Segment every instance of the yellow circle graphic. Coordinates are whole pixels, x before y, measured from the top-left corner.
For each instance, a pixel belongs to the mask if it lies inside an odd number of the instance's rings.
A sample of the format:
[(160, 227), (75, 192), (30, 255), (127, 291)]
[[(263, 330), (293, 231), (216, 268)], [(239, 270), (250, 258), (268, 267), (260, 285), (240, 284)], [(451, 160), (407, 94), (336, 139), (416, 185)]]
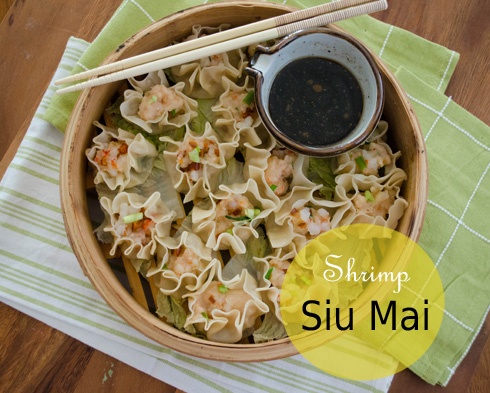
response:
[(437, 336), (444, 313), (444, 295), (442, 282), (436, 268), (430, 258), (418, 244), (399, 232), (387, 228), (369, 224), (354, 224), (328, 231), (308, 243), (298, 254), (287, 271), (280, 294), (281, 316), (288, 335), (300, 353), (315, 366), (332, 375), (355, 380), (372, 380), (392, 375), (411, 365), (425, 353)]

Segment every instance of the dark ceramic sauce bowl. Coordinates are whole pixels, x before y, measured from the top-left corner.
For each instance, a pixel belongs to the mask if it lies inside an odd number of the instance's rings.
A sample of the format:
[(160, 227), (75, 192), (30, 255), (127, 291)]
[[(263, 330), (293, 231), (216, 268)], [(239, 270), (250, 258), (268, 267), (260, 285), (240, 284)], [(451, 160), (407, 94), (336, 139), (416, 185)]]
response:
[(380, 72), (371, 54), (361, 43), (349, 35), (329, 28), (314, 28), (299, 31), (288, 36), (272, 47), (259, 46), (246, 71), (255, 78), (255, 99), (258, 112), (265, 126), (273, 137), (282, 145), (300, 154), (326, 157), (339, 155), (364, 143), (377, 126), (382, 114), (384, 102), (384, 91)]

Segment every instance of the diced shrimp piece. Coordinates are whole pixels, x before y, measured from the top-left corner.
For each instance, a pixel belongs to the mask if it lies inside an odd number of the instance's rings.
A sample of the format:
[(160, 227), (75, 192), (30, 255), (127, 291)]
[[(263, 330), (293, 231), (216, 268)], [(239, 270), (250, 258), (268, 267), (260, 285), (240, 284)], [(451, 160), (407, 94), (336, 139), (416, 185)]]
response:
[(184, 110), (184, 99), (177, 94), (176, 91), (163, 85), (155, 85), (148, 91), (144, 95), (140, 104), (138, 114), (144, 121), (151, 121), (159, 118), (166, 112), (168, 112), (170, 118), (180, 113)]
[(246, 98), (249, 92), (245, 91), (235, 91), (231, 90), (221, 95), (221, 100), (223, 107), (227, 108), (233, 115), (233, 119), (239, 122), (243, 122), (246, 118), (248, 121), (245, 125), (251, 126), (253, 122), (253, 118), (255, 105), (253, 99), (249, 104)]
[(98, 165), (98, 169), (102, 171), (108, 172), (111, 176), (115, 176), (126, 168), (127, 164), (127, 159), (128, 145), (124, 141), (112, 140), (101, 149), (97, 149), (96, 156), (95, 154), (94, 160)]
[(396, 191), (391, 189), (386, 190), (376, 189), (374, 187), (370, 190), (358, 194), (352, 201), (357, 211), (372, 217), (379, 216), (385, 218), (388, 214), (389, 209), (394, 203)]
[(265, 180), (269, 186), (277, 196), (284, 196), (289, 190), (290, 180), (293, 174), (293, 164), (297, 156), (294, 152), (286, 149), (273, 149), (270, 156), (267, 161), (268, 165), (265, 171)]
[(269, 261), (270, 268), (272, 269), (271, 271), (269, 280), (274, 287), (281, 289), (284, 279), (286, 273), (291, 263), (291, 261), (274, 258)]
[(291, 212), (293, 226), (293, 230), (297, 233), (305, 236), (311, 238), (316, 236), (331, 229), (330, 216), (329, 212), (326, 209), (322, 208), (317, 209), (309, 207), (303, 207), (299, 209), (294, 208)]
[(190, 178), (193, 182), (197, 182), (203, 175), (203, 164), (218, 164), (220, 159), (220, 151), (217, 143), (209, 139), (194, 139), (190, 138), (186, 142), (182, 144), (177, 154), (177, 161), (181, 170), (188, 173)]
[(252, 299), (251, 296), (242, 289), (232, 289), (228, 288), (223, 284), (217, 281), (213, 281), (199, 297), (194, 305), (194, 311), (199, 314), (207, 315), (210, 318), (212, 310), (217, 309), (226, 312), (233, 310), (237, 310), (241, 313), (243, 313), (248, 300)]
[(216, 236), (232, 228), (233, 226), (233, 220), (227, 217), (240, 218), (246, 216), (245, 211), (247, 209), (254, 209), (254, 207), (251, 203), (246, 196), (240, 195), (233, 195), (228, 198), (221, 200), (216, 206), (216, 214), (215, 218), (216, 224)]
[(391, 158), (388, 151), (383, 145), (373, 142), (363, 147), (355, 149), (349, 153), (352, 159), (355, 160), (361, 157), (364, 163), (362, 166), (362, 170), (357, 164), (356, 167), (356, 173), (361, 173), (365, 175), (377, 175), (379, 169), (387, 165), (391, 164)]
[(173, 250), (166, 265), (168, 269), (172, 270), (178, 277), (185, 273), (196, 273), (197, 271), (200, 260), (199, 256), (194, 252), (190, 249), (182, 246), (178, 248)]
[(144, 246), (148, 244), (151, 241), (152, 231), (155, 227), (155, 222), (151, 219), (145, 216), (143, 210), (140, 212), (143, 213), (143, 218), (129, 223), (124, 223), (124, 216), (120, 215), (116, 223), (115, 228), (118, 235), (128, 237), (132, 239), (135, 243), (139, 243)]

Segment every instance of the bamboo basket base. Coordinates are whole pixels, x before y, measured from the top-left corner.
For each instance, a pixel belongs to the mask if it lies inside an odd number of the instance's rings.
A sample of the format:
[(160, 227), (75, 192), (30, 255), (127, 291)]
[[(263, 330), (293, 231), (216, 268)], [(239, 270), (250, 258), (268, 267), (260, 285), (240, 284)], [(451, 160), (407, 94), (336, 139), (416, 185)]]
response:
[[(155, 311), (157, 289), (152, 281), (141, 277), (128, 260), (119, 256), (109, 256), (107, 245), (99, 244), (94, 233), (94, 226), (91, 214), (98, 214), (89, 208), (90, 199), (96, 198), (92, 177), (88, 170), (84, 150), (89, 146), (95, 131), (94, 120), (100, 119), (105, 108), (122, 84), (116, 83), (86, 90), (82, 92), (74, 108), (66, 133), (61, 159), (61, 204), (68, 236), (73, 249), (86, 275), (109, 306), (130, 325), (159, 344), (186, 354), (214, 360), (240, 362), (263, 361), (287, 357), (297, 353), (296, 349), (288, 338), (266, 343), (253, 344), (247, 341), (234, 344), (224, 344), (203, 340), (179, 331), (156, 316)], [(375, 56), (382, 74), (385, 91), (385, 105), (382, 117), (390, 124), (391, 145), (403, 153), (399, 163), (408, 176), (401, 193), (410, 204), (397, 229), (411, 239), (417, 242), (423, 223), (427, 198), (427, 165), (423, 137), (409, 100), (401, 87), (387, 67)], [(264, 2), (245, 1), (241, 2), (225, 2), (195, 7), (160, 20), (133, 36), (108, 57), (104, 63), (112, 62), (167, 45), (188, 35), (194, 24), (217, 26), (223, 22), (235, 26), (278, 15), (294, 10), (290, 7)]]

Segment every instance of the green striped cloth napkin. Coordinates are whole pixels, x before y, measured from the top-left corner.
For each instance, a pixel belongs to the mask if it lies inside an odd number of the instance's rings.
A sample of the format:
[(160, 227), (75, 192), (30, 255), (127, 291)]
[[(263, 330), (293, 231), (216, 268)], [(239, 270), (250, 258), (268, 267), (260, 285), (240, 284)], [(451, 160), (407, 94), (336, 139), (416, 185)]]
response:
[[(22, 144), (0, 185), (0, 256), (0, 300), (61, 330), (141, 370), (187, 391), (257, 391), (372, 392), (388, 390), (391, 378), (368, 382), (355, 382), (334, 378), (310, 366), (301, 356), (270, 362), (247, 364), (208, 362), (182, 355), (156, 345), (122, 322), (101, 299), (83, 275), (69, 246), (63, 227), (58, 193), (59, 155), (63, 135), (54, 128), (64, 129), (77, 94), (53, 97), (54, 87), (49, 87)], [(489, 308), (490, 288), (486, 283), (490, 275), (490, 266), (485, 258), (490, 254), (490, 227), (484, 217), (490, 194), (490, 129), (443, 94), (458, 60), (458, 54), (409, 33), (366, 16), (342, 22), (341, 26), (363, 41), (390, 66), (408, 93), (425, 134), (429, 163), (430, 187), (426, 218), (420, 244), (437, 265), (445, 287), (446, 309), (442, 327), (432, 347), (411, 369), (429, 383), (446, 385), (467, 352), (486, 317)], [(198, 0), (156, 2), (149, 0), (125, 0), (111, 20), (91, 45), (74, 38), (70, 40), (55, 79), (65, 76), (67, 67), (76, 72), (97, 66), (106, 55), (137, 30), (170, 13), (202, 3)], [(301, 8), (317, 5), (319, 1), (304, 0), (300, 2), (291, 0), (283, 3)]]

